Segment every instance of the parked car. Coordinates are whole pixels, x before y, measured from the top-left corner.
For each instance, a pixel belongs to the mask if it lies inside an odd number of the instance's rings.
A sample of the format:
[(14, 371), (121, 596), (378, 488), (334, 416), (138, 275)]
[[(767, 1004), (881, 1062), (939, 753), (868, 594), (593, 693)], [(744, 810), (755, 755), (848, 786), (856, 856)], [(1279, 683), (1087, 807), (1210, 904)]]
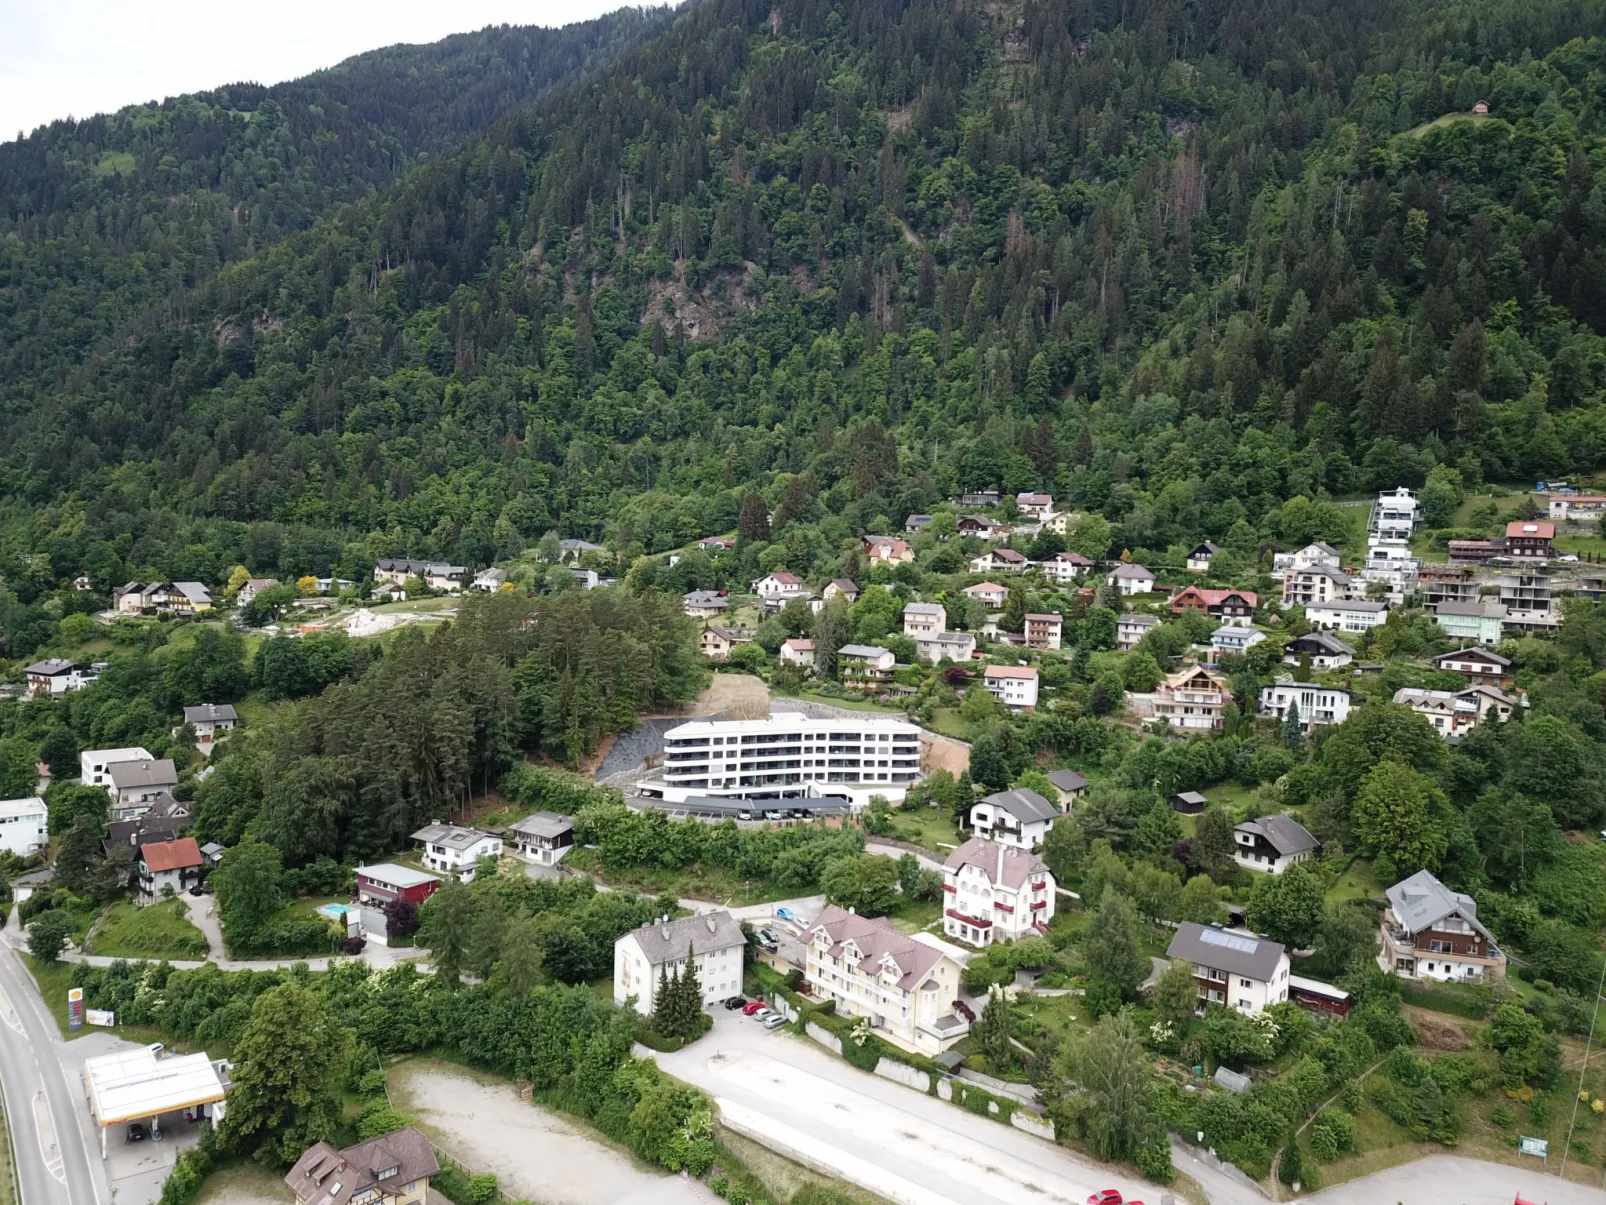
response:
[(202, 884), (197, 883), (188, 889), (188, 894), (193, 897), (200, 897), (205, 894), (204, 889)]
[[(1108, 1188), (1092, 1194), (1087, 1198), (1087, 1205), (1123, 1205), (1123, 1197), (1119, 1190)], [(1139, 1205), (1139, 1203), (1133, 1203), (1133, 1205)]]
[(747, 1003), (743, 1009), (744, 1015), (752, 1016), (765, 1009), (765, 1005), (760, 1001), (755, 1000)]
[(145, 1141), (149, 1136), (146, 1126), (141, 1123), (130, 1123), (126, 1128), (125, 1143), (135, 1143)]
[(974, 1011), (967, 1003), (959, 999), (955, 999), (952, 1003), (952, 1007), (955, 1012), (963, 1017), (969, 1022), (974, 1023), (976, 1019)]
[(744, 996), (733, 996), (728, 998), (724, 1002), (724, 1007), (728, 1010), (733, 1010), (746, 1007), (749, 1002)]
[(764, 1018), (763, 1023), (764, 1027), (771, 1030), (775, 1029), (787, 1023), (787, 1019), (783, 1014), (771, 1011), (770, 1015)]

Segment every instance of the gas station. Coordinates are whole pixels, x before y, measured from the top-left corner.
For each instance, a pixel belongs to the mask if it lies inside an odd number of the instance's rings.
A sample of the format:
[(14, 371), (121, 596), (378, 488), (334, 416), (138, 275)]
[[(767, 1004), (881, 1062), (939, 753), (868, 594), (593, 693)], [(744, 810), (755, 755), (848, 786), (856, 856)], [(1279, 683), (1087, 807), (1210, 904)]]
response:
[(169, 1126), (176, 1127), (180, 1120), (192, 1124), (208, 1118), (215, 1123), (223, 1116), (229, 1065), (221, 1060), (214, 1063), (204, 1051), (192, 1054), (167, 1054), (159, 1044), (84, 1060), (83, 1075), (91, 1113), (100, 1129), (102, 1157), (109, 1156), (107, 1130), (120, 1125), (147, 1124), (152, 1141), (161, 1141), (164, 1116)]

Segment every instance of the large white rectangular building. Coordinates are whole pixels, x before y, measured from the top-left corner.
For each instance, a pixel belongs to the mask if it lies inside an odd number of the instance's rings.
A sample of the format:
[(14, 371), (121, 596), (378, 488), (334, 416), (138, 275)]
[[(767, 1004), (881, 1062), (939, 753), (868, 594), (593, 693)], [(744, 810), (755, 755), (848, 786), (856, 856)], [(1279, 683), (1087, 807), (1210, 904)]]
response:
[(22, 857), (30, 855), (47, 844), (47, 810), (44, 801), (36, 796), (0, 802), (0, 848)]
[(129, 761), (154, 761), (154, 755), (141, 746), (97, 750), (86, 750), (80, 753), (81, 770), (80, 783), (85, 786), (110, 786), (109, 769), (115, 763)]
[(795, 712), (779, 712), (758, 720), (696, 720), (667, 731), (661, 779), (640, 784), (643, 793), (679, 803), (700, 795), (748, 799), (777, 799), (838, 796), (860, 805), (876, 794), (898, 803), (920, 776), (920, 729), (912, 724), (871, 714), (862, 717), (819, 719)]
[(698, 974), (704, 1008), (742, 991), (744, 935), (739, 924), (728, 911), (721, 911), (652, 923), (622, 936), (615, 942), (614, 1002), (619, 1008), (633, 998), (635, 1010), (645, 1015), (654, 1012), (661, 976), (682, 974), (689, 954)]

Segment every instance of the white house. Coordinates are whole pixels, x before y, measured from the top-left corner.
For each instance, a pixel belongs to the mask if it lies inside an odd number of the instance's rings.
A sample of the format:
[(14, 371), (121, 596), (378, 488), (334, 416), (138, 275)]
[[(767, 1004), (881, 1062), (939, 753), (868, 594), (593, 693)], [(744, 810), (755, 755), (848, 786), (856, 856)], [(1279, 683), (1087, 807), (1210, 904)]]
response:
[(23, 858), (36, 852), (47, 844), (47, 810), (44, 801), (37, 796), (0, 802), (0, 848)]
[(1308, 732), (1319, 726), (1343, 724), (1349, 716), (1351, 697), (1349, 690), (1295, 681), (1281, 681), (1261, 688), (1259, 700), (1259, 716), (1284, 720), (1291, 705), (1295, 708), (1302, 728)]
[(1007, 597), (1008, 591), (1006, 587), (990, 581), (986, 581), (963, 588), (962, 593), (968, 597), (977, 599), (987, 606), (992, 607), (1002, 606)]
[(230, 704), (207, 704), (199, 706), (183, 708), (183, 722), (195, 731), (199, 751), (208, 755), (217, 736), (232, 731), (239, 723), (236, 709)]
[(1383, 539), (1408, 541), (1414, 533), (1420, 521), (1419, 502), (1413, 490), (1401, 487), (1394, 490), (1381, 492), (1372, 509), (1369, 524), (1369, 533)]
[(118, 762), (131, 761), (154, 761), (154, 755), (142, 747), (120, 748), (82, 751), (80, 755), (80, 784), (87, 786), (107, 786), (109, 782), (108, 773), (110, 766)]
[(86, 666), (62, 658), (50, 658), (30, 664), (24, 670), (29, 696), (35, 698), (60, 697), (71, 691), (83, 688), (97, 681), (104, 663)]
[(1283, 664), (1297, 667), (1306, 656), (1310, 658), (1312, 668), (1323, 670), (1338, 668), (1351, 663), (1355, 655), (1355, 650), (1347, 644), (1326, 632), (1317, 631), (1291, 640), (1284, 645)]
[(1126, 692), (1125, 699), (1128, 710), (1140, 719), (1167, 720), (1174, 728), (1190, 731), (1219, 729), (1223, 723), (1223, 709), (1231, 698), (1229, 683), (1206, 667), (1189, 665), (1161, 680), (1152, 693)]
[(1053, 512), (1053, 495), (1045, 493), (1023, 492), (1017, 494), (1015, 499), (1018, 512), (1023, 516), (1040, 520), (1047, 519)]
[(904, 634), (915, 638), (946, 632), (947, 613), (945, 608), (936, 603), (912, 602), (905, 606), (902, 617)]
[(170, 896), (179, 895), (198, 879), (204, 860), (194, 837), (185, 837), (166, 842), (147, 843), (139, 848), (137, 856), (138, 904), (147, 906)]
[(1090, 783), (1081, 773), (1071, 770), (1058, 770), (1048, 772), (1045, 776), (1054, 787), (1061, 807), (1067, 810), (1072, 809), (1076, 801), (1087, 795), (1090, 789)]
[(792, 638), (785, 641), (780, 647), (778, 656), (781, 663), (794, 665), (804, 668), (811, 668), (815, 665), (816, 645), (814, 639), (804, 638)]
[(1135, 647), (1152, 630), (1162, 622), (1159, 617), (1149, 614), (1135, 614), (1125, 613), (1118, 616), (1117, 623), (1117, 650), (1125, 651)]
[(1218, 628), (1211, 634), (1211, 648), (1218, 656), (1223, 653), (1244, 653), (1267, 638), (1265, 634), (1257, 629), (1229, 624)]
[(1245, 868), (1280, 875), (1291, 866), (1308, 861), (1314, 857), (1321, 843), (1300, 824), (1284, 812), (1243, 822), (1235, 827), (1234, 861)]
[(1505, 723), (1520, 704), (1517, 699), (1492, 686), (1480, 685), (1458, 692), (1417, 688), (1402, 688), (1396, 691), (1392, 701), (1408, 708), (1425, 717), (1442, 738), (1457, 735), (1491, 718), (1498, 722)]
[(539, 811), (512, 824), (505, 831), (505, 838), (519, 856), (540, 865), (552, 865), (560, 861), (573, 846), (573, 823), (571, 818), (549, 811)]
[(984, 688), (996, 697), (1010, 710), (1016, 712), (1030, 711), (1036, 706), (1038, 698), (1039, 675), (1036, 666), (1014, 666), (990, 665), (984, 670), (983, 681)]
[(485, 592), (498, 592), (509, 579), (506, 570), (495, 567), (489, 567), (479, 572), (472, 581), (472, 587)]
[(701, 619), (716, 619), (721, 617), (729, 607), (729, 601), (724, 595), (716, 591), (694, 590), (683, 595), (683, 613), (689, 617)]
[(1060, 650), (1062, 645), (1063, 617), (1058, 613), (1028, 613), (1024, 616), (1023, 627), (1024, 644), (1031, 649)]
[(620, 1008), (631, 998), (637, 1011), (646, 1016), (654, 1011), (661, 978), (682, 973), (690, 954), (701, 987), (704, 1009), (742, 991), (744, 938), (740, 925), (726, 910), (671, 920), (666, 918), (625, 934), (614, 942), (614, 1004)]
[(1009, 941), (1044, 932), (1055, 912), (1056, 883), (1042, 858), (1028, 850), (974, 836), (952, 852), (944, 863), (944, 935), (981, 948), (998, 941)]
[(962, 964), (937, 940), (926, 940), (928, 934), (903, 935), (885, 918), (863, 917), (833, 905), (827, 907), (804, 933), (806, 981), (815, 1000), (835, 1002), (837, 1016), (865, 1018), (876, 1035), (908, 1050), (931, 1055), (943, 1052), (969, 1033), (969, 1022), (954, 1009), (954, 1001), (961, 997)]
[(179, 779), (172, 759), (152, 759), (145, 761), (119, 761), (111, 764), (106, 772), (111, 803), (110, 817), (114, 820), (134, 819), (144, 814), (159, 797), (170, 794)]
[(1168, 949), (1168, 958), (1191, 962), (1199, 991), (1197, 1012), (1202, 1013), (1212, 1003), (1253, 1015), (1288, 998), (1291, 961), (1283, 945), (1247, 933), (1182, 921)]
[(1386, 623), (1388, 606), (1383, 601), (1349, 600), (1335, 600), (1330, 602), (1307, 604), (1306, 609), (1306, 619), (1316, 628), (1349, 632), (1363, 632)]
[(1117, 590), (1120, 595), (1127, 596), (1149, 593), (1153, 591), (1156, 578), (1154, 573), (1142, 565), (1130, 564), (1123, 564), (1116, 567), (1106, 578), (1106, 582)]
[(837, 649), (837, 664), (838, 672), (844, 682), (862, 684), (889, 680), (896, 665), (895, 654), (881, 646), (846, 644)]
[(1478, 920), (1476, 902), (1468, 895), (1451, 891), (1425, 869), (1386, 889), (1387, 906), (1380, 922), (1379, 968), (1407, 979), (1470, 982), (1505, 978), (1506, 958), (1490, 932)]
[(260, 578), (251, 578), (241, 587), (236, 596), (236, 605), (241, 608), (248, 608), (259, 594), (266, 590), (281, 585), (276, 579)]
[(1059, 811), (1054, 804), (1030, 789), (1013, 789), (988, 795), (971, 807), (969, 817), (970, 825), (977, 835), (999, 843), (1030, 850), (1041, 846)]
[(1389, 540), (1373, 537), (1370, 541), (1366, 560), (1362, 569), (1362, 577), (1369, 582), (1383, 582), (1390, 594), (1402, 596), (1417, 589), (1421, 564), (1412, 554), (1408, 543), (1402, 540)]
[(1040, 571), (1049, 579), (1061, 584), (1073, 582), (1092, 567), (1092, 561), (1076, 552), (1064, 551), (1050, 556), (1039, 564)]
[(1191, 572), (1204, 573), (1209, 571), (1212, 558), (1221, 549), (1213, 541), (1205, 540), (1193, 548), (1188, 554), (1186, 560), (1186, 568)]
[(1283, 572), (1290, 568), (1306, 569), (1321, 566), (1336, 569), (1340, 568), (1341, 556), (1337, 549), (1325, 542), (1318, 541), (1303, 547), (1295, 552), (1275, 554), (1273, 560), (1273, 572)]
[(1285, 605), (1309, 606), (1352, 597), (1356, 592), (1354, 580), (1335, 566), (1319, 564), (1306, 566), (1292, 566), (1283, 572), (1282, 600)]
[(999, 572), (1019, 573), (1024, 571), (1032, 564), (1025, 555), (1008, 547), (999, 547), (991, 549), (970, 561), (970, 572), (989, 574)]
[(977, 645), (975, 636), (968, 632), (945, 632), (915, 637), (917, 657), (931, 664), (938, 664), (945, 658), (958, 662), (970, 661), (974, 656)]
[(804, 583), (796, 576), (788, 572), (772, 572), (750, 583), (751, 592), (762, 597), (805, 590)]
[(466, 883), (472, 881), (482, 857), (498, 858), (503, 850), (503, 837), (469, 828), (435, 822), (413, 833), (410, 838), (421, 843), (421, 859), (430, 870), (451, 875)]
[(466, 567), (443, 562), (402, 558), (381, 558), (376, 561), (373, 573), (374, 583), (392, 582), (403, 587), (412, 577), (420, 578), (429, 588), (445, 591), (459, 590), (467, 573)]

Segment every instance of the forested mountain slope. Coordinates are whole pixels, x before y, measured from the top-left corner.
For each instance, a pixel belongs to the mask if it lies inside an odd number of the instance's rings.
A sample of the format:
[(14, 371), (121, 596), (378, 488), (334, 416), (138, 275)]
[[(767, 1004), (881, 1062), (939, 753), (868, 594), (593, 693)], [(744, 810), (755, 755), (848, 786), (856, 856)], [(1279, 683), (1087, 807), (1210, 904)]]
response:
[(397, 45), (358, 56), (309, 77), (270, 87), (244, 83), (40, 128), (32, 136), (0, 145), (0, 369), (7, 379), (64, 373), (84, 351), (153, 302), (183, 314), (185, 292), (225, 263), (252, 256), (285, 236), (331, 216), (340, 206), (389, 187), (424, 157), (441, 152), (669, 28), (673, 10), (629, 8), (567, 28), (492, 27), (425, 45)]
[[(366, 557), (406, 551), (483, 564), (552, 528), (652, 551), (734, 526), (742, 492), (765, 490), (797, 572), (828, 568), (842, 539), (925, 508), (954, 486), (1049, 487), (1115, 522), (1114, 548), (1224, 535), (1306, 537), (1314, 509), (1286, 498), (1418, 482), (1440, 461), (1473, 479), (1591, 470), (1606, 452), (1600, 329), (1606, 297), (1605, 11), (1575, 0), (1491, 4), (1417, 0), (1139, 0), (1011, 5), (704, 0), (665, 35), (318, 226), (109, 327), (82, 368), (53, 366), (41, 339), (8, 342), (1, 441), (5, 548), (106, 582), (147, 573), (214, 580), (237, 560), (264, 574), (360, 569)], [(15, 236), (7, 240), (7, 296), (46, 266)]]

